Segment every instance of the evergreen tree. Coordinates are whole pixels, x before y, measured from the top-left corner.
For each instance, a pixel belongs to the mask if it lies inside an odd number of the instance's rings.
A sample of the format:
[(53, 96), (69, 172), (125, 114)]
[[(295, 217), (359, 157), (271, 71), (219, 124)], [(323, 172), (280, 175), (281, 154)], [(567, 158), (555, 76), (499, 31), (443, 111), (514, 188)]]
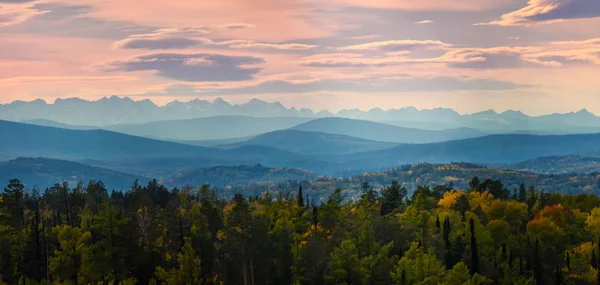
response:
[(298, 190), (296, 198), (297, 204), (297, 206), (303, 209), (305, 205), (304, 202), (304, 198), (302, 190), (302, 186), (300, 185)]
[(527, 193), (526, 188), (524, 183), (521, 183), (519, 187), (519, 191), (518, 200), (519, 202), (523, 202), (524, 203), (527, 199)]
[(480, 181), (478, 177), (476, 176), (474, 176), (469, 182), (470, 189), (473, 190), (479, 190), (480, 185)]
[(403, 200), (407, 193), (407, 190), (403, 187), (400, 186), (397, 180), (393, 180), (391, 185), (387, 187), (382, 191), (382, 195), (381, 200), (382, 198), (381, 209), (380, 214), (383, 216), (393, 211), (401, 205)]
[(470, 226), (470, 230), (471, 242), (470, 246), (471, 250), (471, 274), (473, 275), (480, 272), (479, 269), (479, 265), (480, 265), (478, 248), (476, 239), (475, 235), (475, 231), (474, 220), (471, 218), (469, 222)]

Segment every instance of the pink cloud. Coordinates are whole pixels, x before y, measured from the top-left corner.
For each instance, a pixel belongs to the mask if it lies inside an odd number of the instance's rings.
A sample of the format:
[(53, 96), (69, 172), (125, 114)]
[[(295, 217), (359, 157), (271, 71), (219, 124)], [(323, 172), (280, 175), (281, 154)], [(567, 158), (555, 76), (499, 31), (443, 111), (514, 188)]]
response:
[(430, 49), (439, 49), (451, 47), (451, 45), (440, 41), (432, 40), (391, 40), (389, 41), (374, 42), (361, 44), (342, 47), (338, 48), (338, 50), (343, 51), (369, 51), (367, 50), (376, 51), (376, 50), (383, 51), (394, 51), (409, 50), (420, 47)]
[(372, 0), (368, 1), (358, 0), (335, 0), (339, 3), (350, 5), (369, 7), (408, 10), (432, 10), (437, 11), (441, 10), (452, 11), (474, 11), (499, 7), (505, 4), (509, 4), (512, 2), (508, 0), (487, 0), (483, 1), (479, 0), (448, 0), (444, 1), (434, 0), (405, 1), (391, 0)]
[(18, 3), (20, 2), (10, 3), (0, 3), (0, 27), (14, 25), (24, 22), (31, 18), (45, 13), (45, 11), (39, 11), (32, 8), (40, 1), (32, 1), (34, 2)]
[(317, 45), (312, 45), (296, 43), (273, 43), (259, 42), (252, 40), (233, 40), (215, 41), (209, 38), (214, 31), (222, 29), (239, 29), (251, 27), (251, 25), (243, 24), (230, 24), (226, 25), (213, 27), (189, 27), (167, 28), (160, 29), (147, 34), (134, 34), (125, 39), (115, 42), (112, 47), (123, 49), (183, 49), (197, 47), (227, 47), (237, 49), (250, 49), (254, 48), (261, 49), (290, 50), (307, 50), (315, 48)]
[(478, 25), (494, 25), (507, 26), (528, 25), (542, 23), (551, 23), (565, 20), (591, 18), (600, 18), (600, 1), (596, 0), (529, 0), (527, 6), (515, 11), (502, 15), (501, 19), (487, 23), (477, 24)]
[(324, 30), (320, 22), (309, 21), (314, 9), (304, 0), (262, 0), (248, 1), (242, 0), (198, 1), (174, 0), (169, 1), (157, 0), (145, 0), (141, 9), (139, 0), (106, 1), (102, 0), (55, 0), (65, 4), (76, 5), (88, 5), (92, 7), (91, 12), (79, 16), (112, 21), (130, 22), (143, 25), (165, 27), (178, 27), (185, 26), (222, 28), (218, 34), (224, 38), (251, 39), (258, 41), (284, 41), (292, 39), (321, 37), (331, 35), (333, 31)]

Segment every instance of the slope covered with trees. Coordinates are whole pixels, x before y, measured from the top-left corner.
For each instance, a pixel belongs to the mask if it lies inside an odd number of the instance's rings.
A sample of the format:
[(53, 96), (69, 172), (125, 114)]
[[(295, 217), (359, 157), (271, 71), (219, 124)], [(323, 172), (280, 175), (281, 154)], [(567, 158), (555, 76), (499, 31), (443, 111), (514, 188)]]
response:
[(11, 180), (0, 197), (0, 281), (9, 284), (184, 284), (597, 284), (600, 247), (600, 197), (585, 194), (567, 195), (540, 191), (532, 184), (513, 193), (488, 180), (473, 178), (468, 189), (456, 189), (450, 186), (418, 187), (411, 195), (398, 181), (376, 190), (367, 183), (362, 184), (358, 199), (349, 199), (341, 189), (330, 189), (328, 198), (316, 204), (306, 197), (302, 186), (293, 192), (252, 196), (237, 194), (230, 199), (223, 199), (207, 186), (196, 188), (167, 189), (154, 180), (143, 186), (136, 182), (128, 190), (109, 193), (100, 181), (72, 187), (65, 183), (48, 189), (43, 193), (26, 190), (19, 180)]

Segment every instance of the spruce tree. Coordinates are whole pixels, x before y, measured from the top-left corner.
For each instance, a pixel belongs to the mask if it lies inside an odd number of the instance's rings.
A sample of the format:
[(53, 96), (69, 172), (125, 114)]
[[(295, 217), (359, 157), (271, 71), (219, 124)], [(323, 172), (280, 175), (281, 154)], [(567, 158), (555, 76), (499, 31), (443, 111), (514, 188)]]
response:
[(525, 202), (527, 198), (527, 193), (526, 188), (524, 183), (521, 183), (519, 188), (518, 201), (521, 202)]
[(304, 203), (304, 196), (302, 192), (302, 186), (300, 185), (298, 190), (296, 199), (297, 203), (297, 206), (301, 208), (304, 208), (305, 204)]
[(471, 274), (473, 275), (480, 272), (479, 269), (479, 259), (477, 243), (475, 235), (474, 222), (474, 221), (471, 217), (470, 222), (471, 243)]

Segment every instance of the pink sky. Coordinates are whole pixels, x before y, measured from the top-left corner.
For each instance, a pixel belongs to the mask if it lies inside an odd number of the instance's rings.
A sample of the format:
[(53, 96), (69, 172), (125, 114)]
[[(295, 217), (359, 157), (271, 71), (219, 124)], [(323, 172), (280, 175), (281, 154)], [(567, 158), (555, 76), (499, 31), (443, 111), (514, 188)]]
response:
[(100, 0), (0, 0), (0, 103), (41, 98), (50, 102), (57, 98), (78, 97), (91, 100), (110, 95), (129, 96), (136, 100), (148, 98), (161, 105), (171, 101), (221, 97), (232, 102), (243, 102), (253, 98), (281, 102), (287, 106), (337, 110), (344, 108), (396, 108), (410, 106), (421, 108), (449, 107), (463, 113), (474, 112), (492, 108), (497, 110), (518, 109), (530, 114), (566, 112), (585, 108), (600, 115), (600, 28), (600, 3), (596, 0), (433, 0), (411, 1), (376, 0), (370, 1), (348, 0), (319, 1), (313, 0), (255, 0), (185, 1), (132, 0), (110, 1)]

